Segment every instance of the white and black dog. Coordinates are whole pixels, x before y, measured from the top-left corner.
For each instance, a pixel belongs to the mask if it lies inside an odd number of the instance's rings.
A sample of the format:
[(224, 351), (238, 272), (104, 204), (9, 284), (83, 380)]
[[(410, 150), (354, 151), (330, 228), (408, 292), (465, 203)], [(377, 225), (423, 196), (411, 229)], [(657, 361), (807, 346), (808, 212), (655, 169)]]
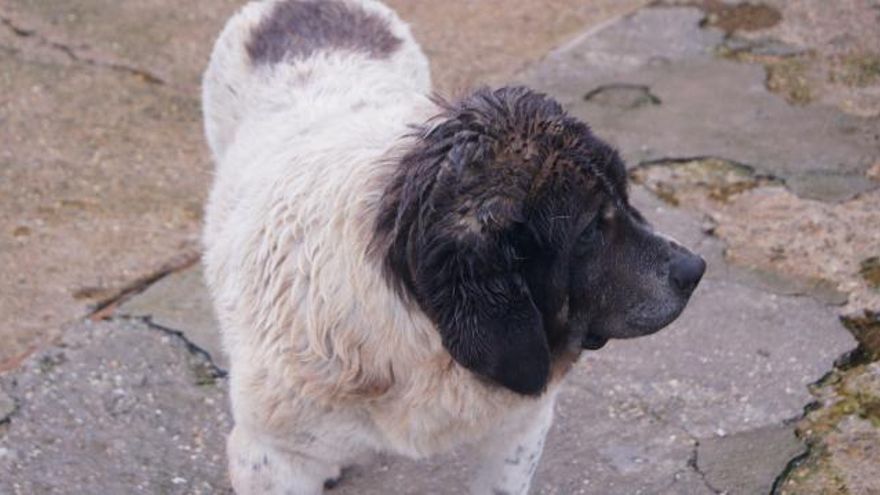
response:
[(232, 484), (238, 493), (317, 494), (355, 456), (377, 450), (421, 458), (469, 442), (481, 449), (483, 462), (470, 488), (473, 493), (525, 494), (540, 456), (560, 381), (584, 348), (597, 350), (610, 338), (630, 338), (655, 332), (678, 317), (706, 268), (702, 258), (655, 233), (628, 201), (625, 168), (615, 152), (548, 97), (523, 88), (482, 89), (452, 104), (430, 97), (428, 62), (406, 26), (392, 11), (374, 0), (265, 0), (248, 4), (228, 22), (215, 46), (204, 80), (205, 127), (217, 168), (204, 233), (206, 272), (231, 364), (231, 394), (235, 425), (227, 443)]

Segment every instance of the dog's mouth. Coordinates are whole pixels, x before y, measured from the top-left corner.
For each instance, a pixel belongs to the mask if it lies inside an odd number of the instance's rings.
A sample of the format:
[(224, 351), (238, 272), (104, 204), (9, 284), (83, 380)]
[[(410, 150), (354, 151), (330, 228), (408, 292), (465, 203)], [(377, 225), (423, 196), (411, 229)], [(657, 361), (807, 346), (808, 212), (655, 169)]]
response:
[(626, 319), (627, 334), (622, 338), (628, 338), (645, 336), (653, 334), (668, 326), (678, 318), (683, 311), (687, 304), (689, 298), (683, 298), (676, 301), (666, 302), (662, 304), (653, 304), (638, 308), (632, 315), (628, 315)]
[(592, 350), (596, 350), (600, 349), (605, 346), (609, 339), (601, 336), (590, 333), (584, 335), (582, 339), (581, 346), (583, 349)]

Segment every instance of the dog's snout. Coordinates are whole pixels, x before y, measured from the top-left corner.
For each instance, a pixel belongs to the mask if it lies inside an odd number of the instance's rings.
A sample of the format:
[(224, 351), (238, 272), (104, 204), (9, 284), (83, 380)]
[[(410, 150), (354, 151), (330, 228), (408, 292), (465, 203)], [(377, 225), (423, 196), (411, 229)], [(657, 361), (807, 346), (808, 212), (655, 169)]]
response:
[(685, 294), (690, 294), (695, 288), (701, 279), (706, 269), (706, 263), (701, 257), (683, 249), (675, 254), (670, 263), (669, 274), (672, 284), (680, 291)]

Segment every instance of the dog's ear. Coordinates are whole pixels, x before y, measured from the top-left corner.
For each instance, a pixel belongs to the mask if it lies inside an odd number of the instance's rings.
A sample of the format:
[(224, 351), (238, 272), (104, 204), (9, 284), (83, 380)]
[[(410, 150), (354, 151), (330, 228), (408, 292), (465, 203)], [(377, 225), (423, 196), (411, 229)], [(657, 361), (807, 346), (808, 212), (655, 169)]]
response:
[(417, 146), (402, 159), (398, 172), (383, 199), (377, 230), (377, 246), (384, 245), (385, 264), (389, 277), (401, 292), (413, 298), (438, 327), (444, 347), (456, 361), (465, 367), (517, 393), (538, 394), (545, 388), (550, 372), (550, 354), (541, 314), (533, 300), (521, 269), (512, 231), (523, 224), (523, 207), (529, 184), (529, 178), (515, 176), (522, 167), (506, 166), (507, 175), (501, 176), (492, 164), (507, 160), (494, 139), (483, 127), (481, 108), (479, 112), (460, 111), (444, 122), (425, 130)]
[(415, 261), (414, 281), (421, 305), (438, 326), (444, 347), (459, 364), (519, 394), (537, 394), (544, 390), (549, 376), (550, 356), (542, 319), (523, 277), (513, 266), (512, 253), (503, 240), (495, 236), (459, 238), (444, 233), (440, 228), (430, 232)]

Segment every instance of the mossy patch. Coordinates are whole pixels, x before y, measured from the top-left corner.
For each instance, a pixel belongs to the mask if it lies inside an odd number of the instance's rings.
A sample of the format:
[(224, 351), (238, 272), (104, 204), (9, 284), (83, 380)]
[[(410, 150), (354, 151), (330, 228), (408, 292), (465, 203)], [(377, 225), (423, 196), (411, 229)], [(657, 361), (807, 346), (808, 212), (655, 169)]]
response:
[(814, 433), (823, 434), (835, 428), (838, 423), (845, 417), (855, 415), (870, 422), (875, 427), (880, 427), (880, 398), (864, 394), (856, 394), (850, 395), (842, 395), (842, 399), (824, 411), (821, 421), (816, 421), (812, 426)]
[(793, 468), (785, 479), (779, 482), (773, 495), (849, 495), (850, 493), (842, 476), (835, 470), (830, 461), (830, 456), (825, 448), (814, 446), (810, 456)]
[[(831, 450), (841, 448), (840, 442), (852, 435), (860, 435), (853, 432), (852, 419), (866, 421), (874, 428), (880, 428), (880, 397), (867, 390), (876, 391), (878, 377), (876, 364), (867, 363), (845, 369), (837, 368), (811, 388), (811, 392), (820, 398), (820, 402), (813, 407), (797, 427), (798, 435), (810, 445), (810, 455), (788, 472), (785, 478), (778, 483), (776, 493), (797, 495), (814, 494), (842, 495), (851, 493), (851, 489), (835, 462), (836, 455)], [(858, 456), (858, 449), (854, 449), (852, 455)]]
[(782, 19), (782, 15), (777, 9), (764, 4), (747, 2), (735, 4), (726, 3), (720, 0), (705, 0), (694, 4), (707, 12), (701, 26), (718, 28), (728, 34), (738, 31), (755, 31), (772, 27), (778, 24)]
[(871, 86), (876, 84), (880, 84), (880, 54), (869, 52), (864, 52), (860, 53), (853, 53), (842, 56), (835, 64), (829, 75), (829, 81), (844, 84), (848, 86), (860, 88)]
[(742, 40), (733, 36), (714, 49), (717, 56), (738, 62), (762, 64), (766, 71), (765, 85), (769, 91), (781, 95), (790, 103), (796, 105), (805, 105), (815, 100), (816, 96), (810, 76), (815, 74), (813, 67), (817, 60), (815, 52), (788, 45), (772, 39), (756, 40)]
[(710, 27), (720, 29), (729, 35), (737, 31), (755, 31), (770, 28), (777, 25), (782, 19), (782, 13), (772, 6), (761, 3), (744, 2), (740, 3), (732, 3), (721, 0), (657, 0), (653, 5), (662, 6), (682, 6), (698, 8), (704, 12), (705, 16), (701, 22), (701, 27)]
[(785, 58), (767, 62), (764, 64), (767, 71), (766, 85), (768, 90), (781, 95), (790, 103), (796, 105), (805, 105), (815, 100), (815, 94), (810, 84), (808, 75), (809, 65), (806, 59), (802, 57), (796, 58)]
[(866, 310), (860, 315), (850, 315), (842, 317), (841, 320), (844, 325), (853, 335), (859, 343), (861, 350), (866, 356), (868, 360), (880, 360), (880, 312)]
[(860, 274), (870, 287), (874, 289), (880, 289), (880, 256), (874, 256), (861, 261), (860, 266)]
[(675, 206), (680, 205), (682, 194), (697, 192), (701, 193), (713, 201), (728, 202), (734, 196), (763, 185), (781, 183), (778, 179), (758, 173), (749, 166), (720, 158), (709, 157), (705, 158), (663, 160), (644, 163), (632, 170), (630, 174), (633, 181), (644, 185), (664, 201)]
[(750, 61), (759, 62), (806, 55), (812, 52), (802, 47), (790, 44), (771, 37), (767, 37), (756, 39), (744, 38), (736, 36), (728, 36), (715, 49), (718, 55), (725, 58), (731, 58), (742, 61)]

